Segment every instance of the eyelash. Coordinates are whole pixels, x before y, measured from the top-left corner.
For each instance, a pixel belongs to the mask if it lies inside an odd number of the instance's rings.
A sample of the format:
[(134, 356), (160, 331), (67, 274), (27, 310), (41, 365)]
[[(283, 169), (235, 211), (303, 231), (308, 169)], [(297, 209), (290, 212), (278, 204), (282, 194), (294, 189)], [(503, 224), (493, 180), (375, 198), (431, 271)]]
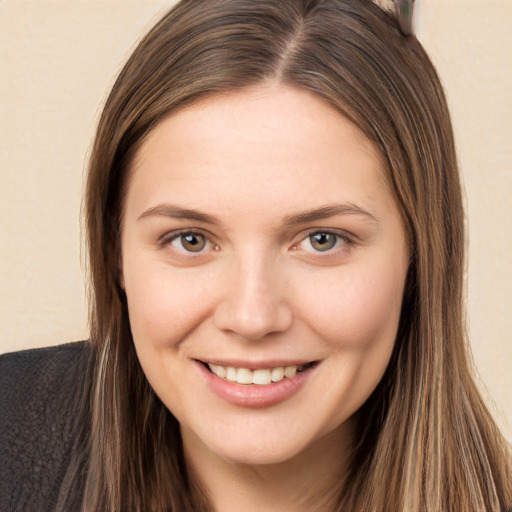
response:
[(347, 233), (331, 230), (316, 229), (308, 232), (299, 242), (292, 247), (293, 250), (297, 250), (303, 243), (308, 242), (311, 247), (312, 245), (312, 236), (319, 235), (335, 237), (334, 246), (330, 247), (323, 251), (319, 250), (315, 250), (312, 246), (311, 252), (317, 255), (333, 255), (349, 247), (354, 244), (354, 240), (346, 234)]
[[(203, 238), (205, 242), (205, 246), (211, 245), (213, 250), (215, 251), (219, 250), (218, 245), (211, 241), (210, 237), (203, 233), (199, 231), (189, 230), (174, 231), (170, 233), (161, 238), (159, 242), (161, 246), (165, 247), (171, 245), (176, 241), (181, 240), (186, 236), (199, 237)], [(202, 249), (196, 252), (192, 251), (189, 251), (183, 247), (183, 243), (181, 249), (177, 251), (194, 257), (203, 254), (204, 250)]]
[[(311, 230), (296, 243), (292, 245), (291, 250), (298, 251), (303, 243), (309, 242), (312, 251), (307, 251), (319, 256), (325, 255), (325, 257), (336, 255), (341, 251), (349, 249), (356, 242), (347, 233), (326, 229)], [(181, 248), (176, 251), (188, 257), (198, 257), (204, 254), (207, 247), (210, 246), (213, 251), (217, 251), (220, 249), (218, 245), (212, 241), (209, 236), (199, 231), (193, 230), (181, 230), (169, 233), (165, 235), (159, 240), (159, 244), (163, 247), (167, 247), (177, 241), (182, 240), (185, 236), (198, 237), (203, 238), (205, 242), (205, 247), (197, 251), (191, 251), (186, 249), (181, 241)], [(335, 238), (333, 247), (329, 247), (325, 250), (315, 250), (312, 246), (312, 237), (316, 235), (336, 237)]]

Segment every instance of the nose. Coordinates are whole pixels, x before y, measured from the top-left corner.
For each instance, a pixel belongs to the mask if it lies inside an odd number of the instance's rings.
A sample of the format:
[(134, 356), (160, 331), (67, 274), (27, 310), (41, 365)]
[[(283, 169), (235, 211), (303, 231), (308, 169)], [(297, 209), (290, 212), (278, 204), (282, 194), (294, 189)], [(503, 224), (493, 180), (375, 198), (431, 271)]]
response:
[(248, 341), (257, 341), (270, 334), (281, 333), (289, 329), (293, 321), (292, 311), (286, 299), (283, 287), (283, 280), (278, 269), (253, 256), (250, 261), (240, 262), (231, 269), (227, 285), (223, 293), (223, 297), (216, 309), (214, 316), (214, 322), (217, 328), (225, 332), (231, 332)]

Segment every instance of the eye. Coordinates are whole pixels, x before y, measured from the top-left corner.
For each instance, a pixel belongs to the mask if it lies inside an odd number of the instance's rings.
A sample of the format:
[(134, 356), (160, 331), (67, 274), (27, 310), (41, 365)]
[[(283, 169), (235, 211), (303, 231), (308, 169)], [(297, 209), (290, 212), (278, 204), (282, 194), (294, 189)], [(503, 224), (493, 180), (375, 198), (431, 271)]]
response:
[(333, 233), (323, 232), (317, 232), (309, 235), (309, 242), (311, 246), (317, 251), (322, 252), (327, 251), (335, 247), (339, 237)]
[(308, 252), (319, 253), (333, 253), (340, 249), (345, 245), (349, 246), (351, 242), (349, 238), (343, 234), (330, 231), (315, 231), (309, 233), (300, 243), (295, 246), (296, 249), (301, 249)]
[(209, 243), (208, 239), (202, 234), (194, 232), (182, 232), (173, 236), (169, 242), (174, 248), (181, 252), (199, 253), (205, 249)]

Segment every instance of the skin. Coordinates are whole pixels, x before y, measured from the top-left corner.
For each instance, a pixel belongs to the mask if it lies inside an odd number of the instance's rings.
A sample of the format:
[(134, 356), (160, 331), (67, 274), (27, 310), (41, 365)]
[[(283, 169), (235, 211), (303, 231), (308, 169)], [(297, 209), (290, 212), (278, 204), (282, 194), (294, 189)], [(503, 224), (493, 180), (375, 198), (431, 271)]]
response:
[[(134, 159), (127, 189), (122, 228), (122, 274), (135, 346), (143, 369), (155, 392), (180, 422), (187, 465), (207, 491), (217, 510), (326, 510), (333, 483), (344, 477), (345, 455), (353, 439), (354, 414), (374, 390), (386, 367), (395, 341), (409, 256), (407, 237), (377, 149), (352, 123), (311, 93), (272, 83), (242, 92), (213, 97), (169, 115), (151, 132)], [(198, 369), (198, 360), (264, 362), (294, 360), (318, 362), (297, 394), (271, 407), (249, 408), (231, 404), (214, 393)], [(313, 245), (312, 233), (327, 233), (334, 245)], [(191, 252), (179, 230), (194, 234), (197, 252)], [(182, 209), (192, 209), (206, 217), (183, 215)], [(297, 216), (320, 209), (316, 219)]]

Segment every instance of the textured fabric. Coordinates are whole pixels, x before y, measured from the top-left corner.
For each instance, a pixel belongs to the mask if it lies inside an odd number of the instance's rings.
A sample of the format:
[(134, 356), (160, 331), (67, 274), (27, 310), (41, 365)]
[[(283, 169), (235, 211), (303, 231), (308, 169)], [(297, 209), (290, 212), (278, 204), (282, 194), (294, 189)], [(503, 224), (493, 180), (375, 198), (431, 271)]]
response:
[(55, 510), (60, 488), (68, 467), (75, 435), (74, 428), (80, 400), (83, 392), (86, 369), (90, 352), (88, 342), (79, 342), (54, 347), (29, 350), (2, 355), (0, 359), (0, 511), (13, 512), (21, 511), (44, 512)]

